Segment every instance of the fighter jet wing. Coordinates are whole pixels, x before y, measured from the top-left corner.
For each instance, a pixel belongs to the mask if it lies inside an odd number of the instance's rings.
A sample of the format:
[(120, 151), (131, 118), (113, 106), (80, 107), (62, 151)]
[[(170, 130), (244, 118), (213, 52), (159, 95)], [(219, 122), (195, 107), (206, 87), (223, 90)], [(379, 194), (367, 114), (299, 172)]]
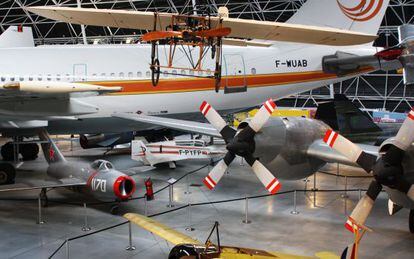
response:
[[(329, 163), (338, 163), (353, 166), (359, 167), (360, 166), (352, 162), (347, 158), (327, 145), (323, 140), (315, 140), (309, 147), (307, 151), (307, 155), (311, 157), (319, 159)], [(377, 146), (362, 144), (357, 144), (363, 151), (378, 157), (379, 147)]]
[(136, 114), (121, 113), (111, 115), (114, 117), (145, 123), (165, 127), (182, 131), (187, 132), (222, 138), (219, 132), (210, 124), (183, 120), (160, 117), (141, 115)]
[(150, 218), (139, 214), (131, 213), (127, 213), (123, 216), (133, 223), (154, 234), (175, 245), (182, 244), (188, 244), (201, 245), (201, 242), (179, 232)]
[(54, 183), (55, 182), (47, 182), (43, 184), (37, 185), (33, 185), (29, 183), (20, 183), (16, 184), (4, 185), (0, 186), (0, 192), (23, 191), (34, 190), (46, 188), (48, 189), (53, 188), (73, 187), (78, 186), (85, 186), (87, 183), (78, 179), (74, 178), (66, 178), (68, 179), (63, 179), (58, 182)]

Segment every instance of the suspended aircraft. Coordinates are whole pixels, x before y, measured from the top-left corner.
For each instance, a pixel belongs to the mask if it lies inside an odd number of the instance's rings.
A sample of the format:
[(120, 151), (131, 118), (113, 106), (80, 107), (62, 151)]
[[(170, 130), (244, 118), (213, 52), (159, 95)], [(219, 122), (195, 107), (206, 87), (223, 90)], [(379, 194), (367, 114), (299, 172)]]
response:
[[(352, 18), (343, 7), (351, 8), (356, 3), (352, 0), (317, 0), (307, 1), (287, 23), (268, 22), (231, 18), (226, 15), (207, 17), (214, 29), (220, 21), (222, 26), (231, 29), (231, 33), (222, 38), (222, 72), (218, 94), (216, 81), (205, 71), (192, 71), (185, 53), (177, 48), (172, 68), (163, 68), (158, 84), (154, 86), (152, 82), (151, 55), (152, 44), (110, 45), (34, 46), (30, 28), (10, 28), (0, 38), (0, 128), (2, 136), (33, 136), (36, 129), (46, 128), (50, 134), (75, 134), (114, 133), (158, 129), (156, 127), (134, 121), (117, 118), (113, 114), (134, 114), (155, 115), (196, 120), (203, 119), (198, 113), (199, 100), (206, 100), (223, 114), (255, 106), (270, 98), (275, 100), (293, 94), (311, 90), (321, 86), (338, 82), (378, 69), (389, 69), (402, 66), (399, 59), (388, 60), (374, 55), (380, 51), (372, 45), (388, 5), (388, 0), (375, 1), (362, 13)], [(166, 31), (174, 14), (118, 10), (106, 10), (48, 6), (44, 7), (28, 7), (28, 11), (53, 19), (70, 23), (154, 31), (154, 17), (157, 17), (156, 32)], [(340, 65), (338, 71), (325, 72), (322, 58), (340, 53), (347, 53), (353, 57), (375, 57), (377, 62), (361, 65), (344, 74)], [(36, 157), (38, 150), (33, 145), (23, 144), (19, 146), (20, 153), (31, 159)], [(9, 166), (0, 164), (1, 182), (8, 182), (14, 173)], [(203, 70), (215, 71), (216, 59), (203, 58)], [(168, 51), (159, 51), (157, 59), (163, 62), (168, 60)], [(9, 144), (2, 147), (2, 154), (13, 154), (13, 145)], [(157, 40), (158, 48), (170, 48), (170, 44), (164, 45)], [(316, 14), (315, 10), (326, 10), (324, 17)], [(210, 49), (205, 56), (211, 57), (213, 47), (210, 43)], [(193, 50), (193, 57), (198, 57), (199, 50)], [(217, 41), (215, 32), (212, 37)]]

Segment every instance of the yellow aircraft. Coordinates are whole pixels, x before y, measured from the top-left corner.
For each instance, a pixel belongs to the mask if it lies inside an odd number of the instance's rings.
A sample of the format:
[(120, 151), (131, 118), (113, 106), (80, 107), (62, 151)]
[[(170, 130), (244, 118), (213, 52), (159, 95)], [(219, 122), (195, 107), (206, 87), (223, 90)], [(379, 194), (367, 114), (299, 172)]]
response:
[[(179, 232), (150, 218), (139, 214), (132, 213), (128, 213), (123, 216), (133, 223), (154, 234), (175, 245), (175, 246), (170, 252), (168, 259), (206, 259), (211, 258), (234, 259), (273, 259), (277, 258), (284, 259), (315, 258), (326, 259), (335, 259), (339, 258), (338, 256), (329, 252), (319, 252), (313, 257), (286, 254), (277, 252), (272, 252), (261, 250), (246, 248), (226, 246), (221, 246), (218, 231), (218, 223), (216, 222), (206, 242), (203, 243)], [(212, 235), (215, 229), (217, 233), (218, 244), (213, 244), (210, 240), (211, 235)]]

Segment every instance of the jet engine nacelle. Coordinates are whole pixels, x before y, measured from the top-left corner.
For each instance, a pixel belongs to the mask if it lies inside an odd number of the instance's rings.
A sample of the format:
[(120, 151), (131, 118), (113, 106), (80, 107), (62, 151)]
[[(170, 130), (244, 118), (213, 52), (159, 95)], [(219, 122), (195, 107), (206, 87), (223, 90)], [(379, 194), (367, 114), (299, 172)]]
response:
[(307, 151), (310, 145), (316, 140), (322, 139), (329, 126), (319, 120), (298, 118), (291, 117), (287, 118), (272, 117), (262, 129), (260, 133), (255, 136), (256, 149), (254, 155), (259, 158), (262, 163), (264, 163), (267, 168), (281, 179), (293, 180), (302, 179), (311, 175), (319, 170), (326, 163), (318, 159), (312, 158), (307, 155)]
[(82, 148), (85, 149), (104, 147), (112, 147), (116, 145), (128, 143), (132, 141), (134, 137), (134, 132), (127, 132), (125, 133), (116, 133), (102, 134), (104, 133), (98, 134), (84, 134), (80, 135), (79, 141)]
[(107, 170), (105, 171), (99, 171), (92, 174), (89, 178), (87, 184), (89, 190), (96, 199), (104, 201), (106, 200), (110, 201), (119, 200), (123, 201), (128, 199), (132, 196), (136, 189), (136, 183), (131, 177), (124, 174), (116, 170)]

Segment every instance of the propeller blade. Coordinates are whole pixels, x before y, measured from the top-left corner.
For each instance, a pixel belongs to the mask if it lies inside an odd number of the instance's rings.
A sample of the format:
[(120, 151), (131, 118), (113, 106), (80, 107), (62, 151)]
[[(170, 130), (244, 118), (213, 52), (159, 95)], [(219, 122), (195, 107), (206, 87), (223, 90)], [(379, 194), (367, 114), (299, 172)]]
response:
[(268, 99), (263, 105), (255, 115), (249, 123), (249, 126), (257, 133), (264, 125), (270, 117), (274, 110), (275, 110), (276, 106), (272, 99)]
[(215, 128), (219, 131), (226, 143), (230, 142), (234, 137), (236, 134), (236, 130), (227, 125), (227, 124), (224, 120), (218, 113), (210, 104), (205, 101), (201, 104), (200, 109), (201, 112), (209, 122)]
[(403, 150), (405, 150), (411, 145), (414, 140), (414, 106), (410, 112), (409, 112), (407, 117), (402, 125), (395, 138), (394, 145)]
[(234, 160), (235, 156), (232, 152), (228, 152), (223, 159), (218, 162), (217, 164), (204, 179), (203, 182), (206, 186), (208, 188), (211, 190), (214, 189), (217, 184), (221, 179), (226, 171), (230, 163)]
[(367, 153), (363, 151), (360, 147), (339, 134), (332, 130), (327, 130), (323, 140), (329, 146), (338, 152), (346, 157), (351, 161), (357, 164), (367, 172), (369, 173), (374, 165), (377, 159), (377, 157), (373, 155)]
[(280, 190), (281, 186), (279, 180), (275, 177), (273, 175), (260, 161), (256, 159), (251, 155), (246, 155), (248, 156), (244, 157), (247, 163), (251, 166), (253, 171), (265, 187), (271, 194), (275, 194), (276, 193)]
[[(351, 218), (360, 225), (364, 225), (373, 207), (375, 201), (379, 194), (382, 190), (382, 185), (377, 182), (378, 181), (373, 180), (370, 185), (365, 195), (361, 198), (349, 217)], [(354, 225), (349, 219), (345, 224), (345, 226), (349, 231), (354, 232), (354, 229), (358, 228), (358, 226)]]

